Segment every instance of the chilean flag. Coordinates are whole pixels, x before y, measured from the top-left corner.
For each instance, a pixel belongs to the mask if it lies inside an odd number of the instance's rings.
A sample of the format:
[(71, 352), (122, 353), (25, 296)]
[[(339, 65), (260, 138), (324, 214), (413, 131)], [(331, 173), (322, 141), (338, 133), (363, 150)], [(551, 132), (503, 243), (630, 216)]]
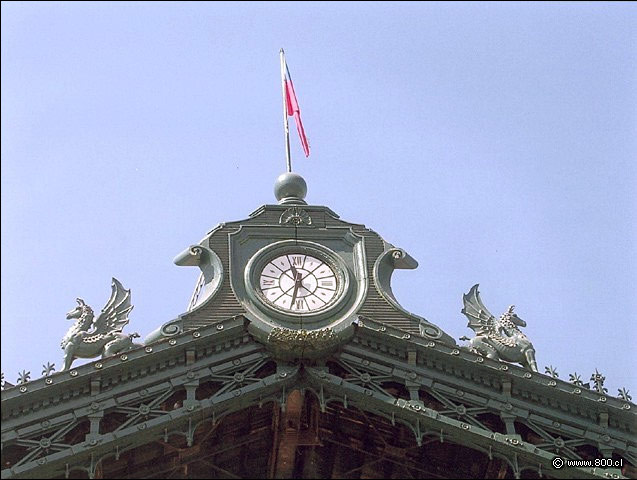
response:
[(300, 108), (298, 102), (289, 70), (285, 62), (286, 78), (284, 79), (285, 87), (287, 114), (294, 117), (302, 146), (306, 157), (309, 157), (309, 145), (300, 116)]

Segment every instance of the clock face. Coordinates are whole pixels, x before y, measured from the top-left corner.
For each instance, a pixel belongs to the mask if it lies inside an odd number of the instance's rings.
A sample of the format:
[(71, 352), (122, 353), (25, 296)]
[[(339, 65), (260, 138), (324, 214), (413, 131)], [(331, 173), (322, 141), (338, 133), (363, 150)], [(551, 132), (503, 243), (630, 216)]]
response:
[(287, 253), (275, 257), (264, 266), (259, 275), (259, 286), (262, 296), (268, 304), (286, 312), (298, 314), (311, 313), (322, 310), (335, 302), (339, 295), (340, 279), (333, 267), (324, 260), (312, 255), (301, 253)]

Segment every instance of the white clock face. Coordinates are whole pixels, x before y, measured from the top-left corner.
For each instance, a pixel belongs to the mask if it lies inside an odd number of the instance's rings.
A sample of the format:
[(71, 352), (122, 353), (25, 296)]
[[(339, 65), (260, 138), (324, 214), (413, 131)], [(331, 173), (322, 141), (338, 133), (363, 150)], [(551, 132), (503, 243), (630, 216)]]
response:
[(322, 309), (331, 304), (336, 299), (339, 288), (339, 277), (328, 263), (314, 256), (301, 253), (290, 253), (280, 255), (268, 262), (260, 272), (259, 285), (262, 294), (266, 301), (278, 309), (297, 314), (314, 312)]

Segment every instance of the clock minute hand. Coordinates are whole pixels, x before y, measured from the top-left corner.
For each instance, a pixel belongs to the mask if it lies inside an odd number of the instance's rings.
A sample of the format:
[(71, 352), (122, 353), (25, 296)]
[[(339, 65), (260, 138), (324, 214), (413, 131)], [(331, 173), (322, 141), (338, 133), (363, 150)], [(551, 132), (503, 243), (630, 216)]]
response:
[(298, 273), (296, 269), (292, 263), (293, 262), (290, 262), (290, 266), (292, 273), (294, 277), (295, 282), (297, 281)]
[(302, 286), (301, 278), (301, 274), (296, 272), (295, 277), (295, 282), (294, 289), (291, 302), (291, 307), (292, 309), (295, 302), (299, 287)]

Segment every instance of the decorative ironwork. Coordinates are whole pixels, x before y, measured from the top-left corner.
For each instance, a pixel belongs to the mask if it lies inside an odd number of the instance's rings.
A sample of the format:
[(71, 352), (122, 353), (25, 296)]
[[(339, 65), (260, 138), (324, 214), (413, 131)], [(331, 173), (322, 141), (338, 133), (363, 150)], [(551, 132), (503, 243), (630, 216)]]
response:
[(590, 386), (587, 382), (585, 385), (581, 379), (580, 375), (575, 372), (573, 374), (569, 374), (569, 382), (579, 387), (583, 387), (589, 389), (590, 389)]
[(22, 372), (19, 372), (19, 377), (17, 382), (19, 385), (23, 385), (27, 383), (30, 379), (30, 375), (31, 375), (30, 371), (23, 370)]
[(473, 352), (494, 360), (501, 360), (509, 362), (519, 362), (526, 368), (534, 372), (538, 372), (535, 356), (535, 351), (531, 342), (517, 327), (526, 327), (526, 322), (520, 318), (513, 312), (514, 306), (510, 306), (507, 311), (497, 319), (493, 316), (483, 304), (476, 283), (463, 298), (464, 307), (461, 312), (469, 319), (468, 327), (476, 331), (476, 336), (469, 340), (469, 350)]
[(545, 373), (549, 375), (553, 378), (558, 378), (559, 376), (558, 372), (557, 372), (556, 368), (551, 365), (552, 366), (545, 366)]
[(55, 369), (55, 365), (54, 363), (52, 364), (49, 362), (46, 363), (48, 364), (42, 366), (43, 370), (42, 371), (42, 375), (47, 377), (51, 375)]
[[(197, 352), (197, 363), (193, 366), (182, 363), (183, 350), (157, 344), (154, 348), (167, 356), (164, 370), (147, 370), (151, 356), (140, 355), (119, 366), (126, 374), (117, 379), (123, 387), (128, 381), (131, 388), (104, 389), (98, 397), (91, 396), (81, 376), (94, 373), (80, 368), (77, 380), (63, 378), (69, 386), (50, 390), (60, 401), (38, 404), (24, 403), (27, 393), (2, 402), (9, 417), (9, 424), (3, 422), (4, 448), (10, 459), (3, 472), (7, 479), (16, 475), (34, 478), (52, 478), (79, 470), (94, 474), (105, 465), (104, 461), (153, 442), (168, 443), (173, 436), (180, 436), (180, 448), (193, 446), (207, 435), (197, 428), (206, 423), (206, 431), (212, 431), (226, 415), (271, 402), (279, 404), (283, 413), (289, 392), (298, 389), (316, 395), (320, 411), (329, 414), (341, 406), (358, 416), (371, 434), (376, 427), (372, 419), (384, 418), (386, 423), (377, 432), (386, 439), (378, 441), (390, 456), (410, 450), (409, 458), (419, 458), (422, 446), (437, 442), (459, 443), (510, 462), (517, 461), (516, 454), (525, 449), (516, 471), (522, 472), (534, 465), (546, 469), (556, 454), (569, 459), (589, 458), (584, 454), (600, 442), (619, 445), (628, 434), (613, 426), (619, 418), (629, 421), (624, 410), (608, 409), (609, 423), (606, 436), (601, 437), (598, 429), (574, 430), (575, 417), (582, 419), (597, 408), (597, 395), (588, 392), (577, 400), (582, 412), (569, 412), (562, 406), (571, 398), (558, 388), (548, 392), (549, 401), (534, 409), (535, 402), (523, 392), (509, 390), (510, 400), (491, 396), (498, 381), (509, 376), (490, 372), (472, 362), (456, 362), (458, 370), (447, 370), (442, 360), (450, 349), (442, 343), (426, 349), (426, 362), (409, 363), (404, 351), (395, 348), (402, 338), (378, 334), (375, 328), (362, 327), (357, 331), (358, 339), (330, 356), (327, 365), (292, 367), (284, 362), (278, 364), (260, 345), (247, 339), (242, 318), (228, 323), (221, 333), (214, 325), (200, 329), (201, 337), (196, 340), (190, 332), (179, 337), (180, 346), (190, 342), (213, 346)], [(395, 443), (393, 426), (403, 425), (413, 432), (416, 441)], [(16, 430), (26, 414), (38, 416), (27, 430)], [(536, 384), (520, 376), (517, 387), (528, 392)], [(578, 469), (583, 478), (602, 478), (603, 470), (595, 473)], [(466, 371), (480, 371), (487, 375), (473, 378)], [(617, 454), (628, 460), (625, 448), (617, 447)], [(608, 405), (621, 405), (620, 400), (607, 397)], [(532, 417), (518, 415), (527, 408), (534, 412)], [(105, 382), (110, 382), (108, 374), (99, 376)], [(519, 409), (523, 397), (527, 399), (523, 409)]]
[(331, 328), (315, 330), (296, 330), (278, 327), (274, 327), (269, 334), (267, 341), (274, 346), (279, 349), (297, 354), (302, 352), (307, 349), (314, 350), (323, 350), (331, 347), (338, 342), (338, 337)]
[(607, 393), (608, 389), (603, 386), (604, 382), (606, 378), (596, 369), (595, 373), (591, 375), (590, 379), (593, 383), (593, 389), (599, 393)]
[(629, 394), (629, 390), (628, 390), (625, 388), (620, 388), (622, 389), (618, 389), (618, 397), (623, 400), (627, 401), (631, 401), (632, 400), (632, 396)]

